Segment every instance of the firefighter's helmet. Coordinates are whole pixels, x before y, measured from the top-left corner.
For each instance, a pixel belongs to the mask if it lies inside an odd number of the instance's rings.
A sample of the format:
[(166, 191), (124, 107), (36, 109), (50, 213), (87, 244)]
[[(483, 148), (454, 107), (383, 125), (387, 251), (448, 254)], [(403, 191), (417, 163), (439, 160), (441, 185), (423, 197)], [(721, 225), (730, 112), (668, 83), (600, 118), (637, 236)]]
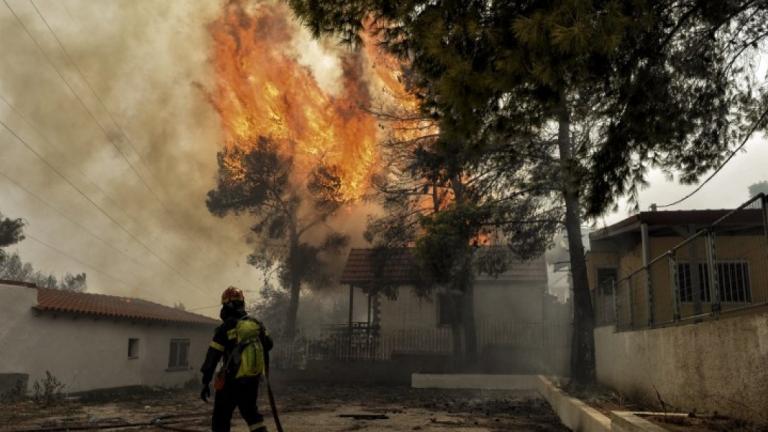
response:
[(244, 302), (244, 296), (243, 292), (238, 287), (230, 286), (222, 292), (221, 303), (225, 304), (229, 303), (233, 301), (237, 301)]

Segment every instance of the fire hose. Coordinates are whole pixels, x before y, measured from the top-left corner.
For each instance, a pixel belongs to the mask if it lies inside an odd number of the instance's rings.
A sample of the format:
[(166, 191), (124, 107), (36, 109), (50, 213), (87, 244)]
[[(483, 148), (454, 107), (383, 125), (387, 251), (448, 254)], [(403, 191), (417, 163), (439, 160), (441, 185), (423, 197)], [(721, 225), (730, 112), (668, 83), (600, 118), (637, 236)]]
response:
[(269, 360), (269, 352), (265, 350), (265, 371), (264, 378), (267, 389), (268, 397), (271, 410), (277, 432), (283, 432), (283, 431), (279, 417), (275, 399), (270, 383), (269, 378), (270, 361)]

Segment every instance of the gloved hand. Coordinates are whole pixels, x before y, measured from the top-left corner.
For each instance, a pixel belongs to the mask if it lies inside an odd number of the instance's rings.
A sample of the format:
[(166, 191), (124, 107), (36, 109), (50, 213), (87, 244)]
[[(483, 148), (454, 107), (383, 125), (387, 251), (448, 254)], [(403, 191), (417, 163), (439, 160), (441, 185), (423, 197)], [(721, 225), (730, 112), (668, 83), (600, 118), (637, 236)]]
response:
[(203, 402), (208, 402), (208, 398), (210, 397), (210, 389), (209, 385), (204, 385), (201, 391), (200, 396), (201, 400), (205, 401)]

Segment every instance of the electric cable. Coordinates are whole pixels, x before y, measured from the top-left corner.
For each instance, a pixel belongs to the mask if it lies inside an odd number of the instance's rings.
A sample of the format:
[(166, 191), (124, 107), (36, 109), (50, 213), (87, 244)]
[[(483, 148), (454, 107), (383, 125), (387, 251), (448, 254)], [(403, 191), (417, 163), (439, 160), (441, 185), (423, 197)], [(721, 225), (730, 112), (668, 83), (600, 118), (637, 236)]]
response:
[(181, 279), (191, 286), (196, 288), (202, 293), (206, 293), (205, 290), (199, 287), (184, 276), (176, 268), (171, 265), (163, 258), (156, 253), (142, 241), (119, 222), (94, 201), (70, 180), (59, 170), (43, 157), (20, 136), (4, 122), (0, 119), (0, 124), (31, 152), (41, 160), (53, 171), (63, 179), (69, 185), (102, 213), (106, 217), (139, 244), (152, 255), (174, 272)]

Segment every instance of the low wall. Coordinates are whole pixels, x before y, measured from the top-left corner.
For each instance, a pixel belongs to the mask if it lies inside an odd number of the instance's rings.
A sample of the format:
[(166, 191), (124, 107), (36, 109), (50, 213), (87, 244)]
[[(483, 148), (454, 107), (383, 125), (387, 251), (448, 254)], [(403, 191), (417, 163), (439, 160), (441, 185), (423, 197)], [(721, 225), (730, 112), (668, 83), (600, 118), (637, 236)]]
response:
[(728, 317), (696, 324), (616, 333), (613, 327), (602, 327), (595, 330), (596, 359), (598, 381), (630, 396), (658, 404), (657, 391), (663, 400), (678, 410), (722, 413), (733, 417), (760, 422), (768, 422), (768, 391), (768, 324), (768, 313)]

